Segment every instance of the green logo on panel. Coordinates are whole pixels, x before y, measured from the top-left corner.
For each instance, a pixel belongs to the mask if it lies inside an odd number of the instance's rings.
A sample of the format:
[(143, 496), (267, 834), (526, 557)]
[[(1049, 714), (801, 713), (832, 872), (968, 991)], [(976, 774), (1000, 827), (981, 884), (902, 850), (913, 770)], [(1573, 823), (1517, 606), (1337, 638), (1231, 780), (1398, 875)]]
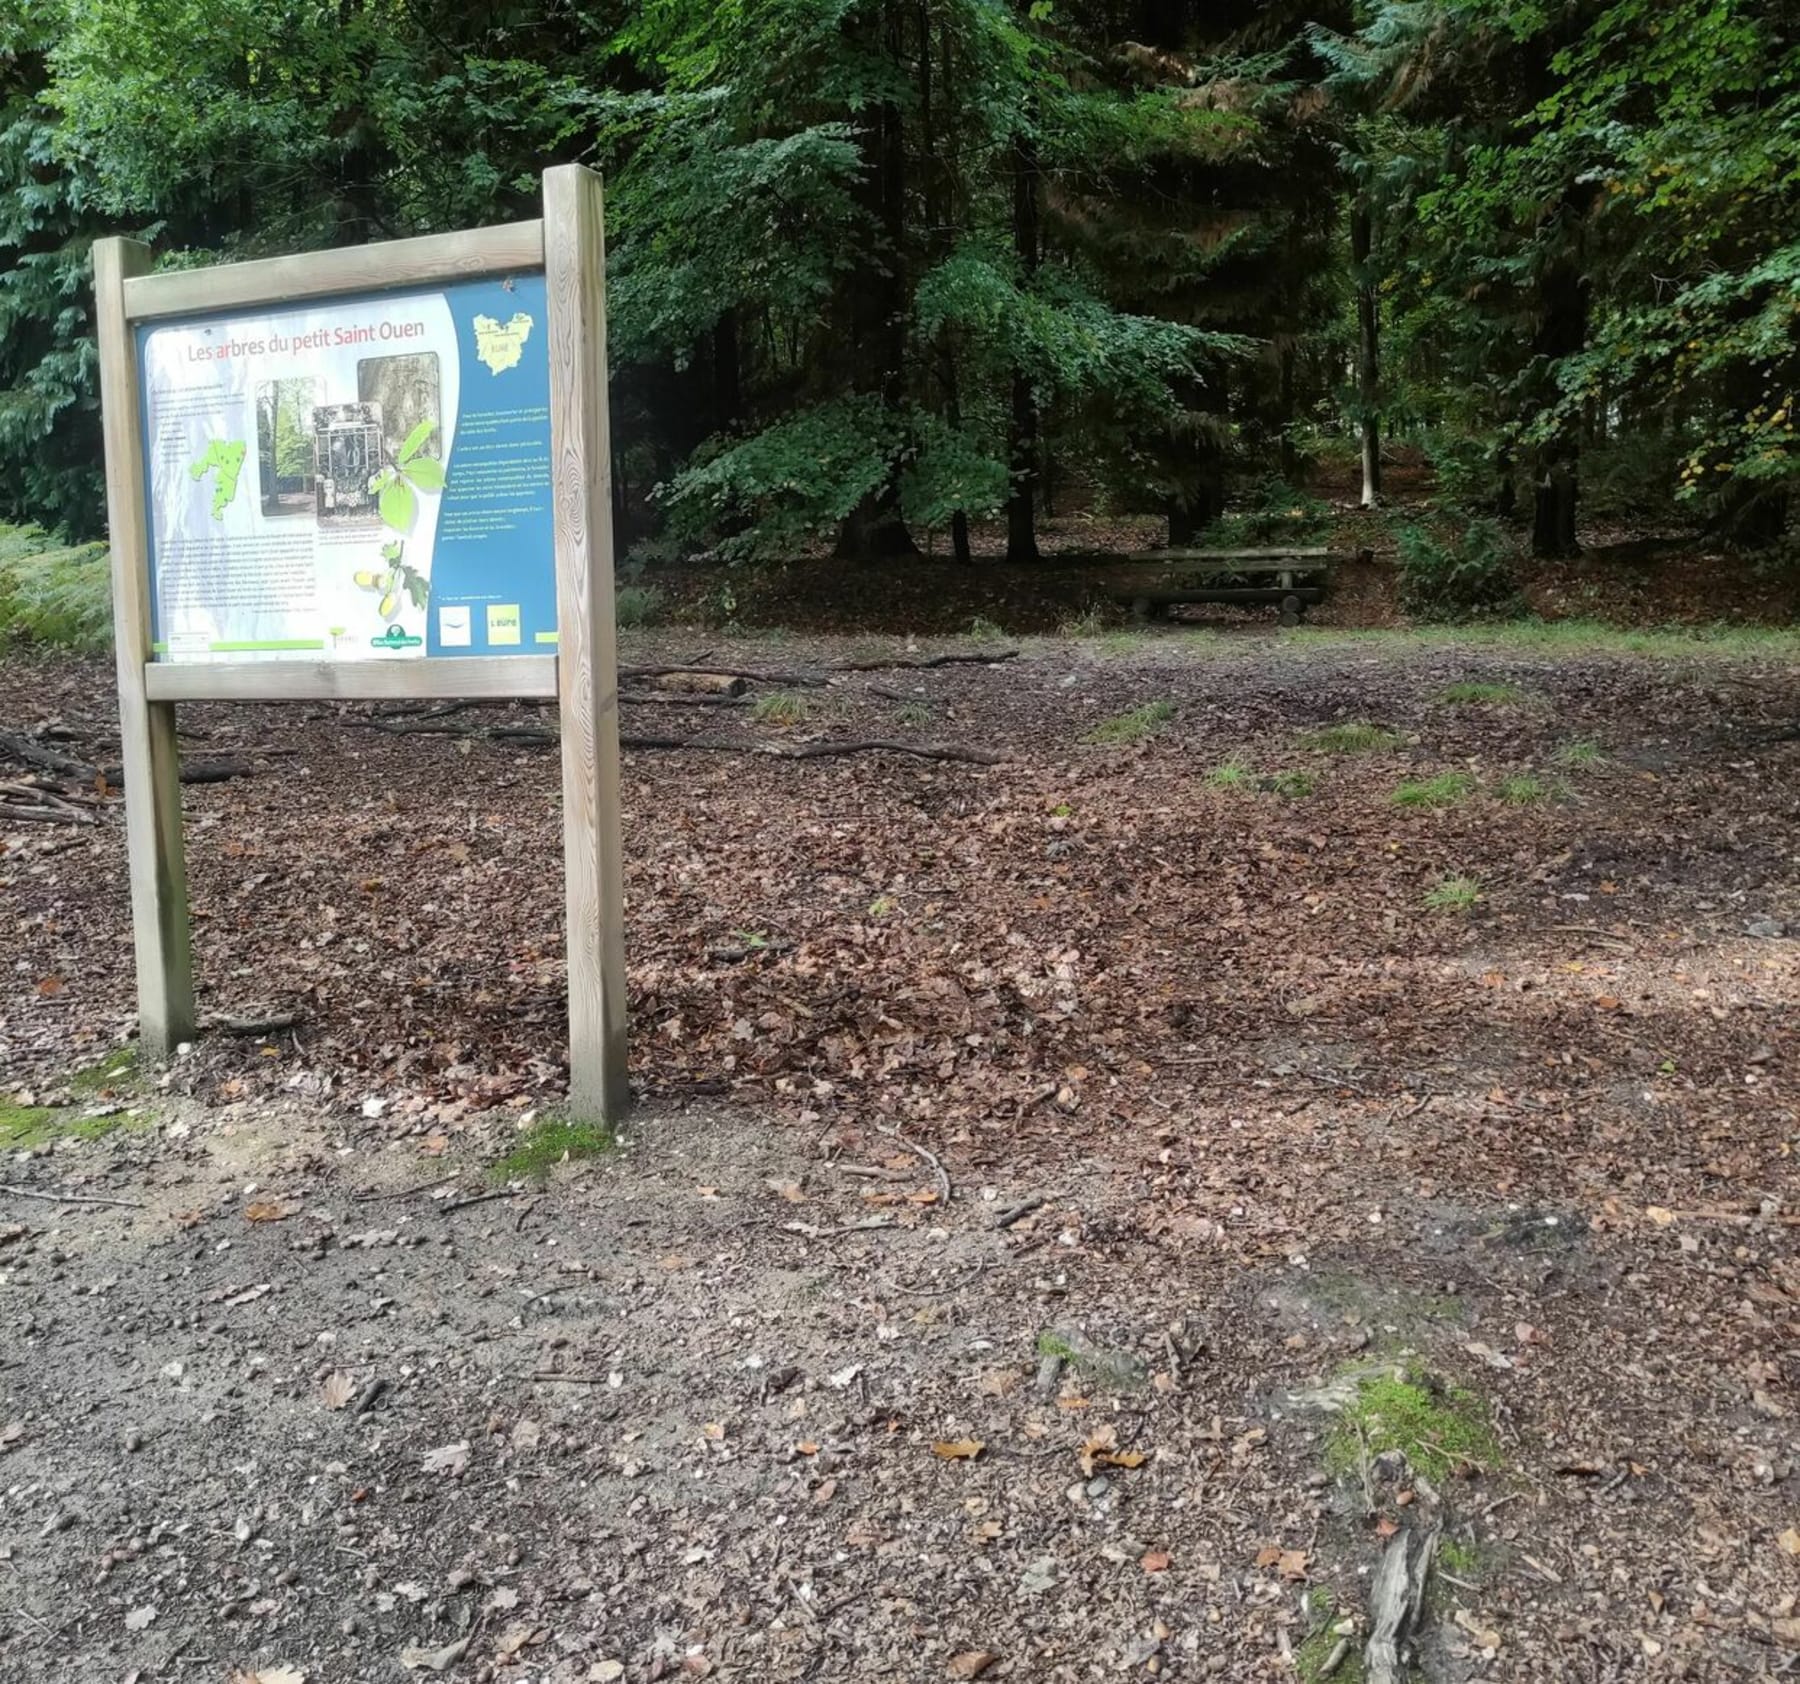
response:
[(370, 640), (371, 647), (379, 649), (396, 649), (418, 647), (423, 641), (421, 637), (404, 633), (398, 625), (390, 625), (383, 634)]

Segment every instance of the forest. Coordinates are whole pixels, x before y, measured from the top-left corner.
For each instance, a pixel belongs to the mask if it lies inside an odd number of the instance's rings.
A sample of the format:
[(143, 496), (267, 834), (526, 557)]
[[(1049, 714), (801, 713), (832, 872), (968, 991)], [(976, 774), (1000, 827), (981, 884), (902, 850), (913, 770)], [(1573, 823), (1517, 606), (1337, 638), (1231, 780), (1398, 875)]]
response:
[(1143, 520), (1152, 542), (1204, 543), (1232, 513), (1287, 509), (1323, 474), (1374, 506), (1395, 460), (1424, 465), (1429, 493), (1401, 538), (1415, 606), (1460, 613), (1500, 598), (1504, 555), (1573, 556), (1592, 521), (1687, 531), (1781, 564), (1796, 453), (1792, 403), (1800, 306), (1800, 24), (1779, 0), (1224, 0), (806, 0), (455, 4), (418, 0), (0, 0), (0, 517), (85, 541), (104, 526), (87, 253), (101, 232), (136, 232), (170, 265), (199, 265), (534, 216), (542, 168), (577, 159), (606, 175), (616, 517), (632, 566), (676, 556), (747, 566), (810, 551), (869, 561), (929, 553), (1034, 562), (1045, 519), (1071, 506)]

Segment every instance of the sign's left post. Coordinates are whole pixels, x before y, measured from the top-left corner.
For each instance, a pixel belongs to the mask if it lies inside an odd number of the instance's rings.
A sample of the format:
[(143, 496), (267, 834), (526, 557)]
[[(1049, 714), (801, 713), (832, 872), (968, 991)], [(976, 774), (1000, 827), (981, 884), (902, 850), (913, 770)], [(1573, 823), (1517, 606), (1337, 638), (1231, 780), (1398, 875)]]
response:
[(150, 248), (132, 239), (104, 238), (94, 244), (95, 308), (102, 402), (122, 758), (141, 1046), (149, 1058), (163, 1059), (194, 1033), (195, 1009), (175, 704), (149, 700), (145, 670), (153, 654), (143, 428), (135, 333), (127, 316), (124, 282), (151, 269)]

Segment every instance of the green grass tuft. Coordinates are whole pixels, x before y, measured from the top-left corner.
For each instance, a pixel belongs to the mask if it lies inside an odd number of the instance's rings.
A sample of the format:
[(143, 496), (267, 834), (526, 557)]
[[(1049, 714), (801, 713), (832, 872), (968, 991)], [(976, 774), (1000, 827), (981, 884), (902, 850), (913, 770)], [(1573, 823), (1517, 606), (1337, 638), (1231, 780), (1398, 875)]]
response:
[(1089, 744), (1125, 744), (1138, 742), (1155, 734), (1174, 714), (1174, 704), (1166, 700), (1146, 703), (1103, 721), (1083, 736), (1082, 741)]
[(602, 1126), (547, 1118), (538, 1122), (523, 1135), (515, 1148), (490, 1167), (489, 1175), (500, 1183), (526, 1178), (544, 1179), (560, 1163), (601, 1155), (612, 1149), (616, 1143), (611, 1131)]
[(1365, 1684), (1366, 1676), (1363, 1653), (1356, 1636), (1351, 1634), (1348, 1650), (1335, 1668), (1327, 1674), (1326, 1667), (1336, 1653), (1342, 1640), (1333, 1627), (1339, 1623), (1339, 1608), (1330, 1591), (1314, 1586), (1309, 1595), (1310, 1633), (1295, 1651), (1294, 1666), (1300, 1684), (1323, 1684), (1329, 1679), (1334, 1684)]
[(1291, 769), (1276, 773), (1263, 780), (1265, 786), (1270, 792), (1288, 799), (1301, 799), (1314, 794), (1318, 782), (1314, 774), (1303, 770)]
[(922, 702), (908, 702), (899, 709), (897, 716), (898, 723), (905, 727), (920, 727), (930, 724), (933, 718), (933, 711), (929, 704)]
[(775, 691), (757, 697), (752, 707), (752, 716), (755, 722), (785, 727), (803, 723), (812, 716), (813, 708), (810, 698), (798, 691)]
[(1357, 1468), (1364, 1450), (1372, 1459), (1393, 1450), (1401, 1452), (1413, 1470), (1437, 1482), (1464, 1466), (1487, 1470), (1500, 1466), (1501, 1452), (1483, 1400), (1472, 1391), (1422, 1375), (1393, 1372), (1365, 1377), (1358, 1384), (1356, 1397), (1343, 1414), (1326, 1447), (1327, 1466), (1336, 1474)]
[(1403, 782), (1395, 788), (1390, 798), (1393, 803), (1405, 807), (1438, 809), (1458, 805), (1475, 791), (1475, 779), (1464, 772), (1446, 772), (1425, 780)]
[(1537, 804), (1548, 799), (1551, 792), (1548, 785), (1536, 776), (1528, 774), (1520, 774), (1505, 778), (1494, 792), (1498, 800), (1509, 804), (1522, 805)]
[(1568, 770), (1582, 770), (1591, 769), (1604, 763), (1605, 756), (1598, 744), (1588, 739), (1573, 739), (1558, 746), (1552, 756), (1554, 763), (1561, 768)]
[(1447, 687), (1441, 694), (1441, 700), (1449, 703), (1502, 705), (1516, 703), (1524, 699), (1524, 693), (1513, 685), (1487, 682), (1460, 682)]
[(1004, 628), (995, 622), (985, 617), (977, 616), (969, 622), (968, 635), (971, 640), (979, 644), (1007, 641), (1008, 635)]
[(1482, 897), (1478, 880), (1468, 875), (1446, 875), (1424, 895), (1424, 904), (1428, 910), (1461, 913), (1471, 910)]
[(1320, 752), (1345, 755), (1385, 751), (1397, 747), (1402, 740), (1398, 734), (1368, 722), (1347, 722), (1311, 732), (1302, 739), (1304, 746)]
[(1230, 759), (1206, 773), (1203, 782), (1207, 787), (1232, 792), (1243, 792), (1252, 787), (1255, 780), (1253, 769), (1240, 760)]

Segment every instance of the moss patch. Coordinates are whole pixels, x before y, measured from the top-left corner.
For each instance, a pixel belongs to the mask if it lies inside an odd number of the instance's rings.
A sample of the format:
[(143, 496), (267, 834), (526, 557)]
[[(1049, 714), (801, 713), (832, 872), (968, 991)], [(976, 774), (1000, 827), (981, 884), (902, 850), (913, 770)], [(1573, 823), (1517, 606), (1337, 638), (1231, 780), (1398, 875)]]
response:
[(514, 1148), (491, 1167), (489, 1174), (497, 1183), (526, 1178), (544, 1178), (560, 1163), (604, 1154), (615, 1146), (616, 1140), (611, 1131), (601, 1126), (545, 1118), (525, 1133)]
[(152, 1126), (154, 1119), (147, 1112), (129, 1116), (122, 1112), (101, 1116), (84, 1116), (72, 1110), (21, 1106), (0, 1102), (0, 1150), (27, 1150), (65, 1138), (96, 1142), (122, 1130), (138, 1131)]
[(1328, 1678), (1339, 1684), (1363, 1684), (1366, 1677), (1363, 1654), (1354, 1634), (1350, 1637), (1348, 1650), (1337, 1666), (1328, 1674), (1325, 1669), (1343, 1640), (1332, 1628), (1338, 1621), (1339, 1610), (1330, 1592), (1315, 1589), (1311, 1598), (1313, 1630), (1295, 1653), (1296, 1673), (1302, 1684), (1321, 1684)]
[(1372, 1458), (1394, 1450), (1403, 1454), (1411, 1468), (1433, 1480), (1442, 1480), (1463, 1465), (1491, 1470), (1502, 1459), (1483, 1399), (1473, 1392), (1423, 1374), (1386, 1372), (1359, 1379), (1354, 1401), (1345, 1410), (1326, 1448), (1327, 1466), (1338, 1474), (1357, 1466), (1364, 1445)]
[(115, 1049), (100, 1060), (71, 1072), (66, 1079), (66, 1085), (71, 1092), (86, 1096), (96, 1096), (136, 1090), (139, 1066), (138, 1050), (134, 1045)]

